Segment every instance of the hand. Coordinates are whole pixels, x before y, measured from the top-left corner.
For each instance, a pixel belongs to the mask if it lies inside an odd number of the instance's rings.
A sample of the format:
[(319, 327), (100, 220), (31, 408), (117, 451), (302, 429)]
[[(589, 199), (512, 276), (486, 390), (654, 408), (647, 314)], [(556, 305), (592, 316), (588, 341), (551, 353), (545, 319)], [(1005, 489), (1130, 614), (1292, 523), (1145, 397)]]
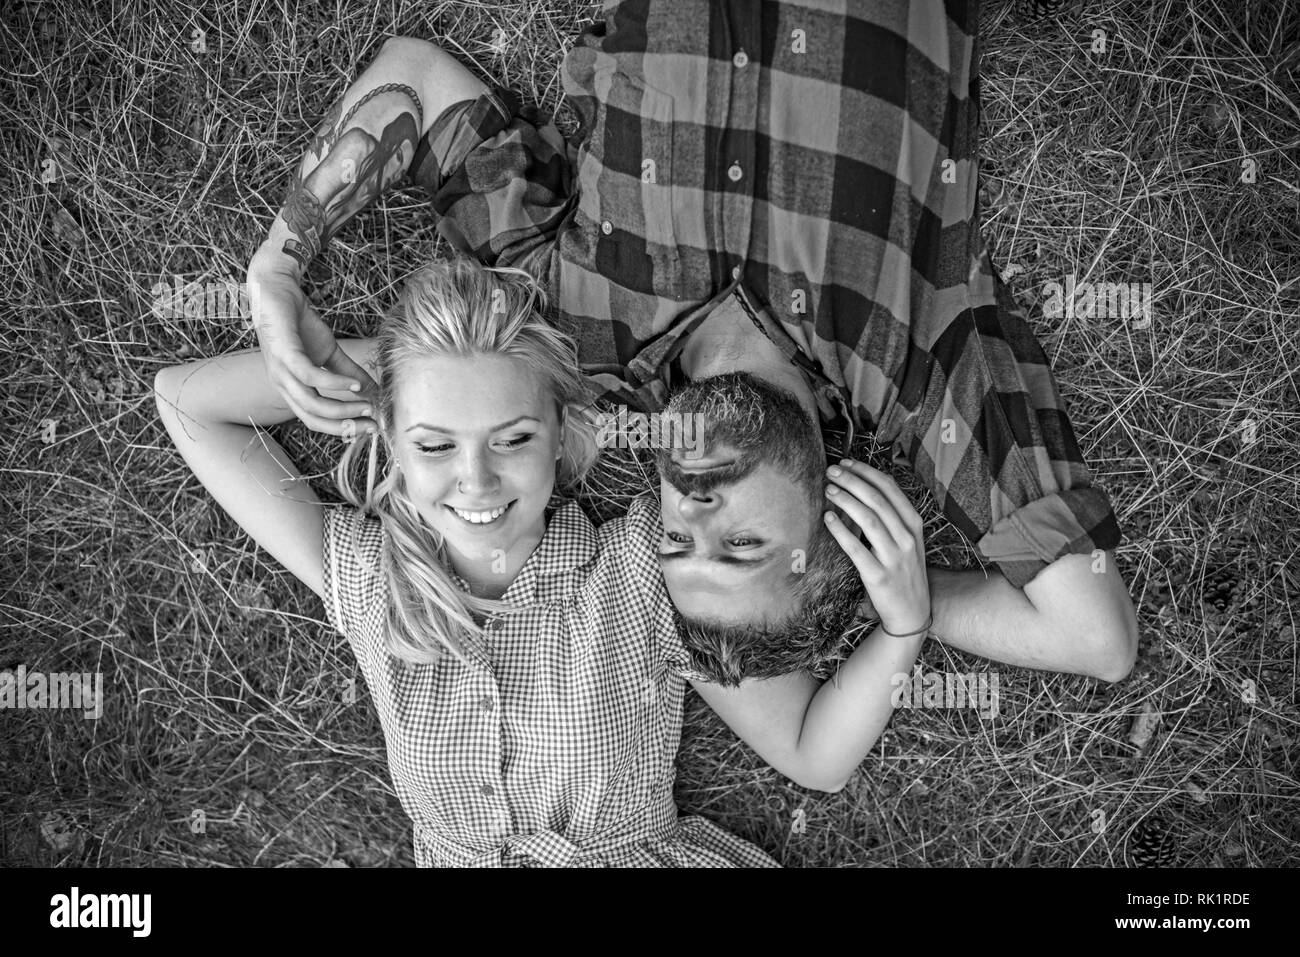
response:
[(885, 629), (898, 634), (913, 634), (926, 623), (930, 614), (930, 598), (925, 563), (922, 520), (895, 482), (886, 474), (857, 461), (832, 468), (827, 491), (827, 497), (865, 536), (867, 544), (863, 543), (841, 516), (828, 512), (827, 525), (860, 574), (869, 599)]
[[(343, 352), (331, 330), (304, 296), (294, 269), (270, 263), (259, 252), (248, 270), (249, 302), (269, 380), (295, 415), (313, 430), (339, 436), (377, 426), (373, 418), (366, 417), (365, 411), (377, 397), (377, 385), (364, 368)], [(355, 400), (335, 400), (320, 395), (318, 389), (348, 391), (353, 381), (361, 384)]]

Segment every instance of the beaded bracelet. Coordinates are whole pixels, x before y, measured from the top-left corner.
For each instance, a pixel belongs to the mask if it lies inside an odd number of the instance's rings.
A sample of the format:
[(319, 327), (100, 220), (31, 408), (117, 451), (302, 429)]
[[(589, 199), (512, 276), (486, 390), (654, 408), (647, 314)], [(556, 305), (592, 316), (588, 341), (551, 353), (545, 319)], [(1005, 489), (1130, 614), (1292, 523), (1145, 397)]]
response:
[(924, 632), (928, 632), (933, 623), (933, 611), (931, 610), (926, 622), (922, 627), (911, 632), (901, 633), (894, 633), (884, 628), (882, 621), (880, 624), (881, 629), (888, 635), (892, 637), (909, 637), (916, 634)]

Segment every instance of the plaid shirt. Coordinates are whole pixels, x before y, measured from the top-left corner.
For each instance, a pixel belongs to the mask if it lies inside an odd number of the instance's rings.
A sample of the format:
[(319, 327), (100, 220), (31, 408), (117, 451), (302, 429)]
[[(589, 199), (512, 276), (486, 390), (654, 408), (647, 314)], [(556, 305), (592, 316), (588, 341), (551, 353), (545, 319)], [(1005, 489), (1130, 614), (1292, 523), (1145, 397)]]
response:
[(659, 525), (657, 507), (643, 497), (626, 514), (596, 530), (575, 502), (554, 510), (543, 538), (503, 597), (523, 609), (489, 624), (489, 642), (469, 648), (470, 667), (449, 655), (436, 665), (406, 667), (384, 649), (387, 585), (378, 569), (384, 541), (382, 522), (349, 506), (329, 507), (324, 517), (324, 576), (327, 622), (349, 640), (381, 720), (395, 793), (415, 824), (415, 853), (418, 866), (778, 866), (766, 853), (701, 817), (678, 817), (672, 793), (682, 722), (686, 653), (678, 639), (654, 555)]
[(547, 281), (557, 323), (577, 338), (584, 371), (605, 398), (651, 409), (660, 406), (680, 373), (674, 363), (688, 333), (716, 308), (743, 310), (811, 378), (824, 418), (871, 429), (932, 491), (945, 514), (1019, 588), (1060, 555), (1116, 547), (1121, 534), (1107, 494), (1094, 487), (1042, 347), (991, 264), (978, 227), (978, 2), (733, 2), (641, 0), (606, 5), (606, 18), (581, 34), (562, 62), (562, 85), (582, 124), (569, 142), (503, 87), (445, 111), (418, 152), (413, 177), (430, 191), (445, 234), (486, 262), (520, 265)]

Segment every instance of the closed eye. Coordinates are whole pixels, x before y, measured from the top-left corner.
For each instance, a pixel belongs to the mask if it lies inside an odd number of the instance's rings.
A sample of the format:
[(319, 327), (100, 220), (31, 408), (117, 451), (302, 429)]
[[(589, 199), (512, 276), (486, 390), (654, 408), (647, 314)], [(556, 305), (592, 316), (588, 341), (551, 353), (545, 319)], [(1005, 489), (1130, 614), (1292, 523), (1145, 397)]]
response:
[[(452, 443), (442, 443), (434, 445), (429, 445), (421, 443), (416, 443), (416, 448), (423, 454), (430, 455), (444, 453), (450, 450), (454, 447)], [(506, 440), (502, 440), (500, 444), (512, 449), (521, 447), (529, 442), (534, 437), (533, 433)]]

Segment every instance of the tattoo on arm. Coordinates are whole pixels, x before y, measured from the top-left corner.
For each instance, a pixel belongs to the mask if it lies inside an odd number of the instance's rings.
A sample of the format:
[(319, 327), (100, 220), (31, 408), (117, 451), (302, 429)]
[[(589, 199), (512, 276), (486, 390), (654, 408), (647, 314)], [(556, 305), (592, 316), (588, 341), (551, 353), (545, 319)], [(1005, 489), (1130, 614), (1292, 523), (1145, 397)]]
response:
[[(406, 84), (388, 83), (369, 91), (340, 119), (341, 101), (333, 106), (305, 154), (295, 174), (281, 214), (291, 235), (281, 249), (305, 268), (315, 258), (337, 228), (373, 201), (405, 175), (415, 151), (422, 119), (422, 107), (417, 93)], [(381, 94), (397, 91), (411, 99), (416, 111), (402, 110), (390, 119), (377, 139), (361, 126), (346, 129), (349, 121), (366, 104)]]

